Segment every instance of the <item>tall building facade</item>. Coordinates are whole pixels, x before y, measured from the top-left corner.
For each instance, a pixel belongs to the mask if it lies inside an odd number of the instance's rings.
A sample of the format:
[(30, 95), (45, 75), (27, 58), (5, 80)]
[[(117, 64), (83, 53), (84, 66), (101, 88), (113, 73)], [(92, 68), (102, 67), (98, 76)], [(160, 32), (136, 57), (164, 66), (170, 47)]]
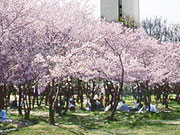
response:
[(139, 11), (139, 0), (100, 0), (100, 11), (101, 17), (102, 17), (108, 20), (109, 21), (117, 21), (121, 18), (119, 17), (125, 16), (123, 17), (128, 17), (134, 20), (135, 20), (138, 24), (140, 20)]

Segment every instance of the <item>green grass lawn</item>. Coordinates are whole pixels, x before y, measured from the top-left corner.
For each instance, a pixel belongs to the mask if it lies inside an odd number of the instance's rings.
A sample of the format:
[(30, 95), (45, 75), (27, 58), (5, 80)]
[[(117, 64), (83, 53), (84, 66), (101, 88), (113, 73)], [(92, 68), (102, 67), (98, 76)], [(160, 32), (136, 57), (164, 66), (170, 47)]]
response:
[[(56, 125), (52, 126), (48, 124), (48, 112), (46, 108), (36, 109), (32, 112), (31, 118), (29, 122), (24, 121), (17, 113), (15, 110), (8, 110), (8, 117), (13, 120), (13, 124), (4, 124), (0, 123), (0, 134), (17, 135), (58, 135), (62, 134), (67, 135), (121, 135), (180, 135), (180, 106), (173, 101), (170, 105), (173, 111), (168, 112), (156, 113), (147, 113), (143, 114), (131, 113), (126, 113), (118, 112), (115, 116), (115, 120), (111, 121), (107, 120), (108, 114), (101, 114), (101, 112), (90, 112), (79, 110), (79, 109), (74, 112), (69, 112), (61, 117), (56, 116)], [(18, 127), (18, 122), (28, 123), (26, 127)]]

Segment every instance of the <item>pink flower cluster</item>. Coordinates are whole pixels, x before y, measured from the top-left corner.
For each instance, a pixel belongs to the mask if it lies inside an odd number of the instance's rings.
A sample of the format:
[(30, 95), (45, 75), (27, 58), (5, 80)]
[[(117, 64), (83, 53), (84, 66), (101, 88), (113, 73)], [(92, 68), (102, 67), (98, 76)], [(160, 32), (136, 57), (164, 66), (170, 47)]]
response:
[(123, 80), (126, 82), (141, 80), (141, 81), (148, 80), (152, 84), (161, 82), (165, 79), (172, 83), (180, 81), (180, 43), (159, 43), (159, 41), (149, 36), (140, 28), (136, 29), (132, 29), (124, 27), (123, 24), (116, 22), (107, 22), (103, 20), (98, 20), (92, 17), (89, 6), (84, 3), (79, 2), (75, 0), (65, 3), (60, 0), (58, 1), (54, 1), (18, 0), (1, 0), (0, 7), (0, 83), (11, 83), (16, 85), (31, 82), (38, 83), (40, 92), (54, 78), (61, 79), (69, 77), (67, 76), (72, 76), (86, 80), (94, 78), (100, 77), (112, 80)]

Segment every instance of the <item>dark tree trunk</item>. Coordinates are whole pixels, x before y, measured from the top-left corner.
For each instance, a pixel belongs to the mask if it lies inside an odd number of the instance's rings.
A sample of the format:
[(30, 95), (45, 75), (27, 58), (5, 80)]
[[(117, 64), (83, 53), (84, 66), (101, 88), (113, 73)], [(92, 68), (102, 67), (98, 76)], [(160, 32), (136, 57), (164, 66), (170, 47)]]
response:
[(131, 84), (131, 88), (133, 97), (135, 100), (137, 98), (135, 92), (135, 88), (134, 90), (133, 84)]
[(36, 102), (37, 106), (39, 106), (39, 101), (38, 97), (39, 99), (38, 86), (36, 84), (35, 88), (35, 92)]
[[(32, 107), (33, 110), (35, 106), (35, 102), (36, 98), (35, 94), (33, 94)], [(38, 104), (37, 103), (37, 105), (38, 105)]]
[(25, 120), (29, 120), (30, 118), (30, 109), (28, 108), (26, 109), (25, 110), (25, 115), (24, 116)]
[(83, 109), (83, 89), (81, 85), (80, 90), (79, 96), (80, 96), (81, 109)]
[(26, 85), (28, 86), (24, 85), (24, 90), (23, 88), (24, 92), (23, 100), (24, 104), (24, 111), (25, 119), (28, 120), (29, 120), (30, 116), (31, 104), (31, 100), (32, 86), (30, 85)]
[(54, 119), (55, 115), (55, 108), (54, 101), (54, 97), (53, 97), (55, 93), (55, 83), (53, 78), (52, 83), (52, 88), (50, 85), (48, 86), (49, 96), (48, 95), (49, 99), (48, 97), (49, 101), (49, 124), (54, 125), (55, 125), (55, 117)]
[[(122, 59), (120, 54), (118, 54), (119, 58), (119, 60), (121, 67), (121, 74), (119, 82), (120, 86), (119, 90), (117, 87), (117, 92), (115, 92), (115, 98), (114, 105), (113, 109), (109, 118), (112, 119), (113, 119), (117, 108), (117, 106), (120, 100), (120, 96), (123, 90), (124, 80), (124, 67)], [(113, 50), (116, 52), (114, 49)]]
[(62, 114), (62, 107), (63, 109), (62, 98), (61, 94), (60, 92), (59, 98), (60, 106), (58, 106), (58, 113), (60, 117)]
[[(123, 78), (120, 82), (120, 89), (119, 87), (116, 91), (115, 89), (115, 93), (114, 102), (113, 109), (109, 118), (111, 121), (114, 117), (115, 113), (117, 109), (118, 104), (120, 101), (120, 97), (121, 93), (123, 90), (123, 82), (124, 84), (123, 80)], [(124, 70), (123, 73), (124, 75)]]
[(6, 85), (4, 85), (4, 102), (5, 106), (4, 107), (7, 113), (8, 104), (9, 106), (9, 101), (7, 95), (8, 97), (8, 86)]
[[(50, 105), (49, 108), (49, 124), (54, 125), (55, 125), (55, 121), (54, 117), (55, 115), (54, 114), (55, 112), (53, 106)], [(50, 100), (50, 102), (51, 102), (51, 101)]]
[(179, 93), (177, 93), (176, 98), (177, 103), (180, 103), (180, 97)]
[(23, 116), (21, 115), (23, 115), (22, 110), (22, 90), (20, 85), (19, 87), (19, 100), (18, 109), (19, 115)]
[(175, 90), (176, 95), (176, 99), (177, 103), (180, 103), (180, 87), (177, 83), (176, 85)]
[(145, 85), (146, 89), (146, 93), (147, 103), (148, 110), (150, 113), (151, 106), (150, 108), (151, 100), (151, 93), (149, 89), (148, 81), (146, 81), (146, 87)]
[(108, 86), (106, 85), (104, 85), (105, 93), (105, 106), (107, 106), (109, 104), (110, 100), (110, 95), (108, 90)]
[(41, 105), (45, 97), (44, 92), (41, 96), (40, 94), (40, 101), (38, 105), (38, 106), (42, 106)]
[(93, 80), (93, 86), (92, 91), (91, 89), (92, 95), (90, 96), (91, 110), (94, 111), (95, 111), (96, 107), (94, 98), (95, 94), (94, 87), (95, 89), (95, 82)]
[(32, 96), (31, 97), (32, 93), (32, 87), (30, 87), (32, 86), (28, 87), (28, 98), (29, 102), (28, 102), (29, 104), (28, 107), (30, 111), (32, 109), (31, 105), (32, 106), (31, 98)]
[(46, 89), (45, 94), (45, 104), (47, 107), (48, 103), (49, 95), (50, 91), (49, 93), (49, 89), (50, 88)]
[(136, 82), (137, 84), (137, 90), (138, 100), (141, 101), (142, 99), (142, 94), (140, 94), (140, 87), (138, 81)]
[(5, 107), (4, 97), (5, 98), (4, 86), (0, 86), (0, 94), (1, 92), (0, 101), (0, 109), (4, 109)]
[(165, 107), (165, 109), (168, 109), (168, 95), (166, 94), (163, 95), (163, 100)]

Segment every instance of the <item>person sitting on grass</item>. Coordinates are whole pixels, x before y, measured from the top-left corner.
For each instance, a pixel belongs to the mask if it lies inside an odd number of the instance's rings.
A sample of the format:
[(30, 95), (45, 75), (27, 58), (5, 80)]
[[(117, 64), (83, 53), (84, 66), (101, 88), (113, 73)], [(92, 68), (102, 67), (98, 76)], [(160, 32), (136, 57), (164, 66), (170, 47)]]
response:
[(134, 101), (134, 106), (132, 107), (132, 111), (136, 111), (140, 110), (143, 106), (139, 100), (138, 99), (135, 103)]
[(18, 107), (17, 98), (11, 103), (11, 108), (17, 108)]
[(150, 112), (152, 112), (156, 113), (157, 111), (156, 107), (155, 106), (155, 105), (150, 104)]
[(89, 98), (87, 99), (86, 108), (83, 109), (86, 111), (91, 111), (91, 103)]
[(2, 121), (6, 120), (7, 116), (6, 118), (6, 114), (5, 110), (1, 109), (0, 110), (0, 121)]
[(97, 99), (95, 102), (95, 106), (96, 110), (103, 110), (103, 105), (102, 105), (100, 100)]
[(148, 111), (152, 112), (157, 113), (157, 110), (155, 106), (151, 104), (150, 105), (150, 111), (148, 105), (147, 106), (147, 102), (138, 112), (139, 113), (143, 113), (147, 111)]
[(70, 105), (68, 105), (70, 110), (73, 111), (75, 111), (75, 103), (74, 98), (70, 98), (68, 104)]
[(107, 105), (104, 110), (105, 113), (109, 111), (110, 109), (111, 111), (112, 104), (112, 100), (108, 102)]
[(117, 110), (124, 112), (129, 112), (129, 108), (125, 103), (125, 101), (121, 101), (123, 102), (120, 102), (120, 106), (118, 106)]

